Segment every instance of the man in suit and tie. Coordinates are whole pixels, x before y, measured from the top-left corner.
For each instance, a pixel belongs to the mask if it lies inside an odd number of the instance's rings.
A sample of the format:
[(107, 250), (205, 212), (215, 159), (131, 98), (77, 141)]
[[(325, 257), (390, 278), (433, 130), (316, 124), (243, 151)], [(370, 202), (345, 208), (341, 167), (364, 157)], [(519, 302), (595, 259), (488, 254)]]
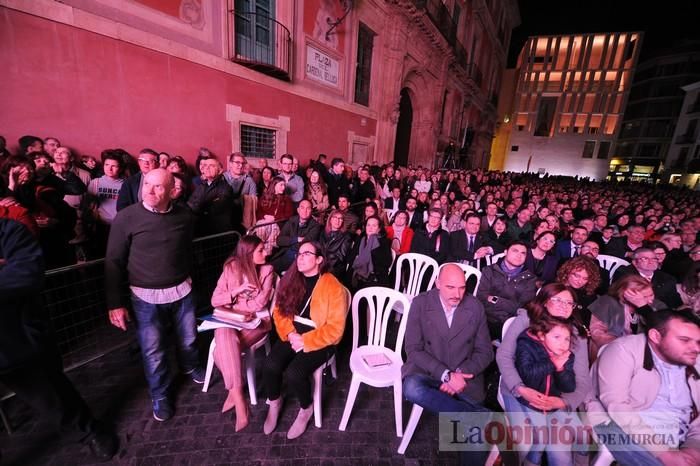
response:
[(384, 209), (390, 221), (394, 218), (393, 217), (397, 211), (405, 209), (405, 205), (403, 200), (401, 197), (401, 191), (399, 186), (392, 188), (392, 195), (384, 200)]
[[(406, 399), (434, 413), (489, 412), (480, 403), (485, 399), (483, 372), (494, 358), (483, 307), (479, 301), (470, 295), (465, 295), (465, 275), (457, 265), (449, 264), (441, 269), (436, 284), (436, 288), (415, 297), (409, 311), (404, 344), (407, 355), (406, 363), (402, 366), (403, 394)], [(485, 451), (462, 451), (462, 464), (484, 464), (489, 452), (487, 448)]]
[(475, 267), (481, 258), (493, 253), (493, 249), (489, 246), (485, 245), (485, 240), (483, 236), (480, 232), (481, 219), (476, 213), (468, 213), (465, 218), (463, 229), (455, 231), (450, 234), (450, 260), (456, 262), (462, 262)]
[(581, 248), (583, 244), (587, 239), (588, 235), (588, 230), (582, 226), (575, 226), (572, 232), (570, 239), (562, 240), (559, 241), (556, 246), (556, 255), (561, 262), (571, 258), (576, 257), (581, 254)]

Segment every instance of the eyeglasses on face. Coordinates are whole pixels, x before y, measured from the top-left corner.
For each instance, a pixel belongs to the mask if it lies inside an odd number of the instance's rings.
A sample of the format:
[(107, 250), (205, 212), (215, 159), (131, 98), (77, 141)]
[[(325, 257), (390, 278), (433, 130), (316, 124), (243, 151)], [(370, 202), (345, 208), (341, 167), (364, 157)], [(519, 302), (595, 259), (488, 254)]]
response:
[(152, 164), (158, 163), (157, 162), (157, 160), (150, 158), (139, 157), (138, 160), (138, 161), (147, 163)]
[(299, 252), (298, 255), (299, 257), (303, 257), (318, 256), (319, 254), (315, 252), (311, 251), (302, 251), (304, 252)]
[(658, 262), (658, 258), (656, 257), (639, 257), (635, 260), (638, 260), (642, 262)]
[(562, 305), (570, 308), (574, 308), (575, 302), (556, 297), (552, 297), (554, 298), (550, 298), (550, 301), (558, 305)]

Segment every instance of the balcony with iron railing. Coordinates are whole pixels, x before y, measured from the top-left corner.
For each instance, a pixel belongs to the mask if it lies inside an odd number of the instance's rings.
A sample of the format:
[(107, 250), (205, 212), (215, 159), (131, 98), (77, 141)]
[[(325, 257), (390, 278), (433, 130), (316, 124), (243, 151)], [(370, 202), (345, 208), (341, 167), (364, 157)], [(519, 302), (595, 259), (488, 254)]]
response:
[(456, 41), (457, 25), (452, 16), (448, 8), (439, 0), (412, 0), (417, 9), (425, 10), (428, 16), (439, 31), (450, 45), (454, 45)]
[(266, 15), (254, 12), (234, 10), (229, 10), (230, 17), (229, 26), (229, 33), (233, 43), (231, 60), (242, 65), (273, 77), (287, 81), (291, 81), (291, 34), (288, 28), (281, 23)]

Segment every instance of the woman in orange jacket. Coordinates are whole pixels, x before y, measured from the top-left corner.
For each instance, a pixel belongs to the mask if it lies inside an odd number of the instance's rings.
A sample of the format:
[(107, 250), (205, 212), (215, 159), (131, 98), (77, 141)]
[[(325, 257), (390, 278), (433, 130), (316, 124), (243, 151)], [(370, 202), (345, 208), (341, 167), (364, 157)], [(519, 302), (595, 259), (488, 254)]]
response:
[(295, 393), (300, 405), (300, 410), (286, 437), (290, 439), (298, 438), (304, 432), (313, 412), (310, 378), (315, 370), (328, 360), (343, 336), (349, 303), (347, 289), (328, 271), (327, 263), (321, 253), (320, 245), (314, 242), (303, 242), (300, 247), (296, 260), (282, 278), (272, 316), (280, 339), (273, 347), (264, 365), (263, 376), (269, 402), (269, 409), (264, 425), (264, 431), (267, 436), (276, 428), (282, 404), (281, 387), (283, 374), (286, 370), (287, 388)]

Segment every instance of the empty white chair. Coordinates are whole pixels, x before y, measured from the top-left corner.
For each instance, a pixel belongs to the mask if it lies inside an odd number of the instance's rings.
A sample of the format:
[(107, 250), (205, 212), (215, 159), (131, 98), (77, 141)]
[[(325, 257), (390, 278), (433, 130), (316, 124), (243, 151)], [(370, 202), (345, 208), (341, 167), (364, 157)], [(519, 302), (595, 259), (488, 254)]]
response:
[(599, 254), (597, 258), (598, 262), (602, 268), (608, 270), (610, 278), (610, 283), (612, 283), (613, 276), (617, 269), (622, 266), (628, 266), (631, 264), (629, 262), (623, 259), (613, 256), (609, 255)]
[[(438, 264), (433, 258), (417, 253), (407, 253), (399, 256), (397, 260), (396, 275), (396, 279), (394, 289), (404, 294), (410, 300), (421, 292), (432, 288), (436, 279), (438, 270)], [(403, 267), (409, 266), (408, 279), (406, 286), (402, 286)], [(425, 277), (427, 277), (427, 281), (423, 287)], [(394, 309), (400, 313), (404, 310)]]
[[(380, 388), (393, 386), (396, 435), (401, 438), (403, 432), (402, 415), (402, 384), (401, 369), (403, 362), (401, 354), (410, 304), (409, 300), (400, 292), (385, 287), (368, 287), (357, 292), (352, 301), (353, 343), (349, 364), (352, 374), (352, 378), (339, 430), (345, 431), (361, 383)], [(401, 306), (404, 317), (401, 321), (394, 349), (385, 347), (389, 317), (393, 307)], [(363, 299), (367, 301), (368, 340), (366, 345), (359, 346), (359, 307)], [(387, 364), (373, 367), (364, 361), (372, 357), (384, 359)]]
[(476, 278), (476, 284), (474, 289), (472, 293), (475, 297), (477, 292), (479, 285), (481, 277), (481, 271), (474, 267), (466, 264), (453, 262), (455, 263), (448, 263), (442, 264), (439, 268), (439, 270), (443, 270), (441, 269), (448, 264), (452, 264), (458, 266), (464, 271), (465, 275), (465, 280), (469, 281), (470, 277), (475, 276)]
[(492, 265), (498, 262), (499, 259), (505, 256), (505, 252), (502, 253), (490, 255), (485, 256), (486, 261), (487, 265), (488, 266)]
[[(314, 371), (313, 378), (313, 395), (314, 417), (315, 426), (318, 428), (322, 428), (322, 386), (323, 372), (326, 367), (330, 367), (333, 377), (337, 378), (337, 370), (335, 353), (334, 355), (333, 353), (327, 361)], [(346, 301), (349, 308), (352, 297), (350, 291), (346, 288), (344, 288), (346, 295)]]

